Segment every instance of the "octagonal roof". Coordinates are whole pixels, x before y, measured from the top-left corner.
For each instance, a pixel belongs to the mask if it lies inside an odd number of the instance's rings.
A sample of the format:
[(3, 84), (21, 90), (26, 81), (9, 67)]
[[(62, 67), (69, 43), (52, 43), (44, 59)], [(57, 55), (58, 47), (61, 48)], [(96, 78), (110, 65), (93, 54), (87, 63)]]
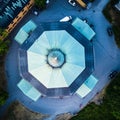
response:
[[(27, 51), (28, 63), (28, 69), (29, 73), (30, 73), (45, 86), (48, 88), (52, 88), (69, 87), (71, 84), (85, 68), (85, 54), (84, 47), (77, 41), (67, 32), (64, 30), (59, 30), (57, 31), (47, 31), (43, 32), (40, 36), (32, 45)], [(51, 51), (61, 51), (65, 56), (65, 60), (63, 66), (62, 66), (55, 68), (55, 67), (48, 64), (48, 59), (47, 61), (48, 55)], [(57, 53), (58, 58), (59, 57), (61, 53)]]
[[(91, 42), (88, 40), (78, 31), (69, 23), (65, 22), (66, 23), (62, 23), (56, 22), (58, 23), (41, 23), (29, 37), (21, 46), (20, 50), (19, 51), (19, 64), (20, 72), (22, 77), (27, 80), (38, 90), (42, 93), (48, 96), (53, 96), (68, 95), (75, 92), (84, 82), (91, 74), (93, 70), (94, 65), (93, 54), (93, 48)], [(55, 67), (54, 64), (58, 66), (62, 59), (63, 63), (58, 67)], [(48, 56), (50, 56), (50, 60), (49, 62)], [(51, 51), (55, 51), (51, 53)]]

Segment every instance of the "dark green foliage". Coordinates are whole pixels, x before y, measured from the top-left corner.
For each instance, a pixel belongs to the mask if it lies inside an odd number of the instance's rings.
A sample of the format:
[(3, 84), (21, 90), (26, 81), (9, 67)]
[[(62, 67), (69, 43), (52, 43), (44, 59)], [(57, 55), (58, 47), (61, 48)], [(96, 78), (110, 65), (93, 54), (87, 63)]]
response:
[(113, 31), (115, 35), (116, 44), (117, 44), (120, 49), (120, 27), (117, 25), (112, 25)]
[(110, 4), (114, 5), (115, 4), (119, 2), (119, 0), (110, 0)]
[(94, 2), (96, 0), (89, 0), (89, 2)]
[(81, 111), (79, 112), (77, 116), (74, 117), (70, 120), (120, 120), (120, 72), (119, 75), (114, 79), (112, 81), (108, 87), (107, 86), (105, 97), (104, 95), (103, 103), (100, 105), (96, 105), (93, 103), (90, 104)]
[(101, 104), (103, 105), (97, 105), (93, 103), (90, 104), (86, 107), (80, 112), (79, 112), (77, 116), (74, 117), (70, 120), (116, 120), (114, 116), (112, 116), (109, 110), (106, 106), (107, 105)]
[(119, 21), (120, 17), (120, 12), (113, 6), (117, 3), (118, 3), (119, 0), (111, 0), (106, 6), (103, 11), (103, 13), (106, 18), (112, 25), (113, 31), (115, 35), (115, 39), (118, 46), (120, 49), (120, 26), (119, 28), (120, 24), (120, 19)]
[(2, 106), (6, 101), (8, 97), (8, 93), (5, 91), (1, 89), (0, 90), (0, 106)]
[(4, 29), (0, 28), (0, 41), (4, 39), (4, 38), (8, 36), (8, 32)]
[(44, 9), (46, 6), (46, 0), (35, 0), (35, 5), (40, 9)]
[(109, 86), (106, 91), (107, 93), (105, 97), (105, 102), (107, 105), (107, 107), (108, 105), (110, 109), (110, 113), (117, 119), (115, 120), (120, 120), (120, 74), (114, 79), (116, 80), (113, 80)]
[(2, 56), (6, 54), (8, 50), (10, 42), (11, 41), (8, 40), (4, 41), (0, 41), (0, 56)]
[(103, 11), (103, 13), (106, 18), (109, 22), (112, 22), (112, 19), (110, 13), (108, 11), (109, 5), (109, 3)]
[(3, 31), (2, 27), (1, 29), (0, 27), (0, 35), (2, 35)]

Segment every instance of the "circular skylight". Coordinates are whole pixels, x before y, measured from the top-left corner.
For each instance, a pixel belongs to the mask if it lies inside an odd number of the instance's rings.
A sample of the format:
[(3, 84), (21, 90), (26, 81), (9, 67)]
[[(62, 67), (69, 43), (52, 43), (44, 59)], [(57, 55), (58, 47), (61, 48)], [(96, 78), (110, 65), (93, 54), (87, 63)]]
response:
[(48, 53), (47, 60), (48, 64), (52, 67), (54, 68), (58, 68), (62, 67), (63, 63), (64, 65), (65, 60), (65, 56), (63, 52), (59, 50), (55, 49), (53, 49)]

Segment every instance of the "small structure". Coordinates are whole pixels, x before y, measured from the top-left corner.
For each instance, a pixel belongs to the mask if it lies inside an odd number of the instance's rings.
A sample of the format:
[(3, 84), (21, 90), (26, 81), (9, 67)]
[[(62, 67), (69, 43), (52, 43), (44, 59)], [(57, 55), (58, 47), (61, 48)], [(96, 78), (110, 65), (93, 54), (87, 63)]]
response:
[(85, 22), (78, 18), (76, 18), (72, 23), (73, 26), (85, 37), (89, 40), (91, 40), (95, 35), (95, 33), (89, 25)]
[(41, 95), (41, 93), (35, 88), (27, 81), (25, 79), (21, 79), (21, 80), (17, 85), (22, 92), (27, 96), (34, 101), (37, 101), (38, 99)]
[(15, 40), (20, 44), (21, 44), (28, 38), (32, 31), (34, 31), (36, 27), (36, 24), (31, 20), (25, 24), (19, 31), (15, 37)]
[(86, 96), (90, 91), (92, 91), (98, 81), (92, 74), (81, 86), (81, 87), (75, 92), (81, 96), (79, 97), (83, 97), (82, 98)]

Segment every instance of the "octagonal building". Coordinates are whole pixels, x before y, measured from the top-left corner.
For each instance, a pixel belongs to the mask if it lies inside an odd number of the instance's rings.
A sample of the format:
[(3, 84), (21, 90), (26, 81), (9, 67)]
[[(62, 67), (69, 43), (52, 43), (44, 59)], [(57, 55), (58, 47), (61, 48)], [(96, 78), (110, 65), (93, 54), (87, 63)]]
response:
[[(77, 93), (78, 94), (82, 97), (86, 96), (92, 89), (95, 85), (97, 81), (93, 75), (92, 77), (92, 73), (94, 69), (94, 58), (92, 42), (85, 37), (76, 27), (68, 22), (57, 22), (41, 23), (37, 26), (31, 21), (30, 20), (27, 24), (22, 27), (18, 33), (15, 38), (18, 43), (20, 43), (19, 54), (18, 52), (19, 70), (22, 80), (18, 83), (18, 87), (22, 90), (22, 92), (35, 101), (37, 101), (37, 100), (41, 95), (49, 97), (70, 96)], [(20, 33), (24, 36), (23, 41), (22, 39)], [(26, 87), (30, 85), (29, 89)], [(31, 26), (31, 30), (29, 27), (26, 26)], [(36, 94), (37, 97), (35, 97), (35, 92)], [(34, 96), (31, 95), (34, 94)], [(32, 92), (35, 91), (34, 93)]]

